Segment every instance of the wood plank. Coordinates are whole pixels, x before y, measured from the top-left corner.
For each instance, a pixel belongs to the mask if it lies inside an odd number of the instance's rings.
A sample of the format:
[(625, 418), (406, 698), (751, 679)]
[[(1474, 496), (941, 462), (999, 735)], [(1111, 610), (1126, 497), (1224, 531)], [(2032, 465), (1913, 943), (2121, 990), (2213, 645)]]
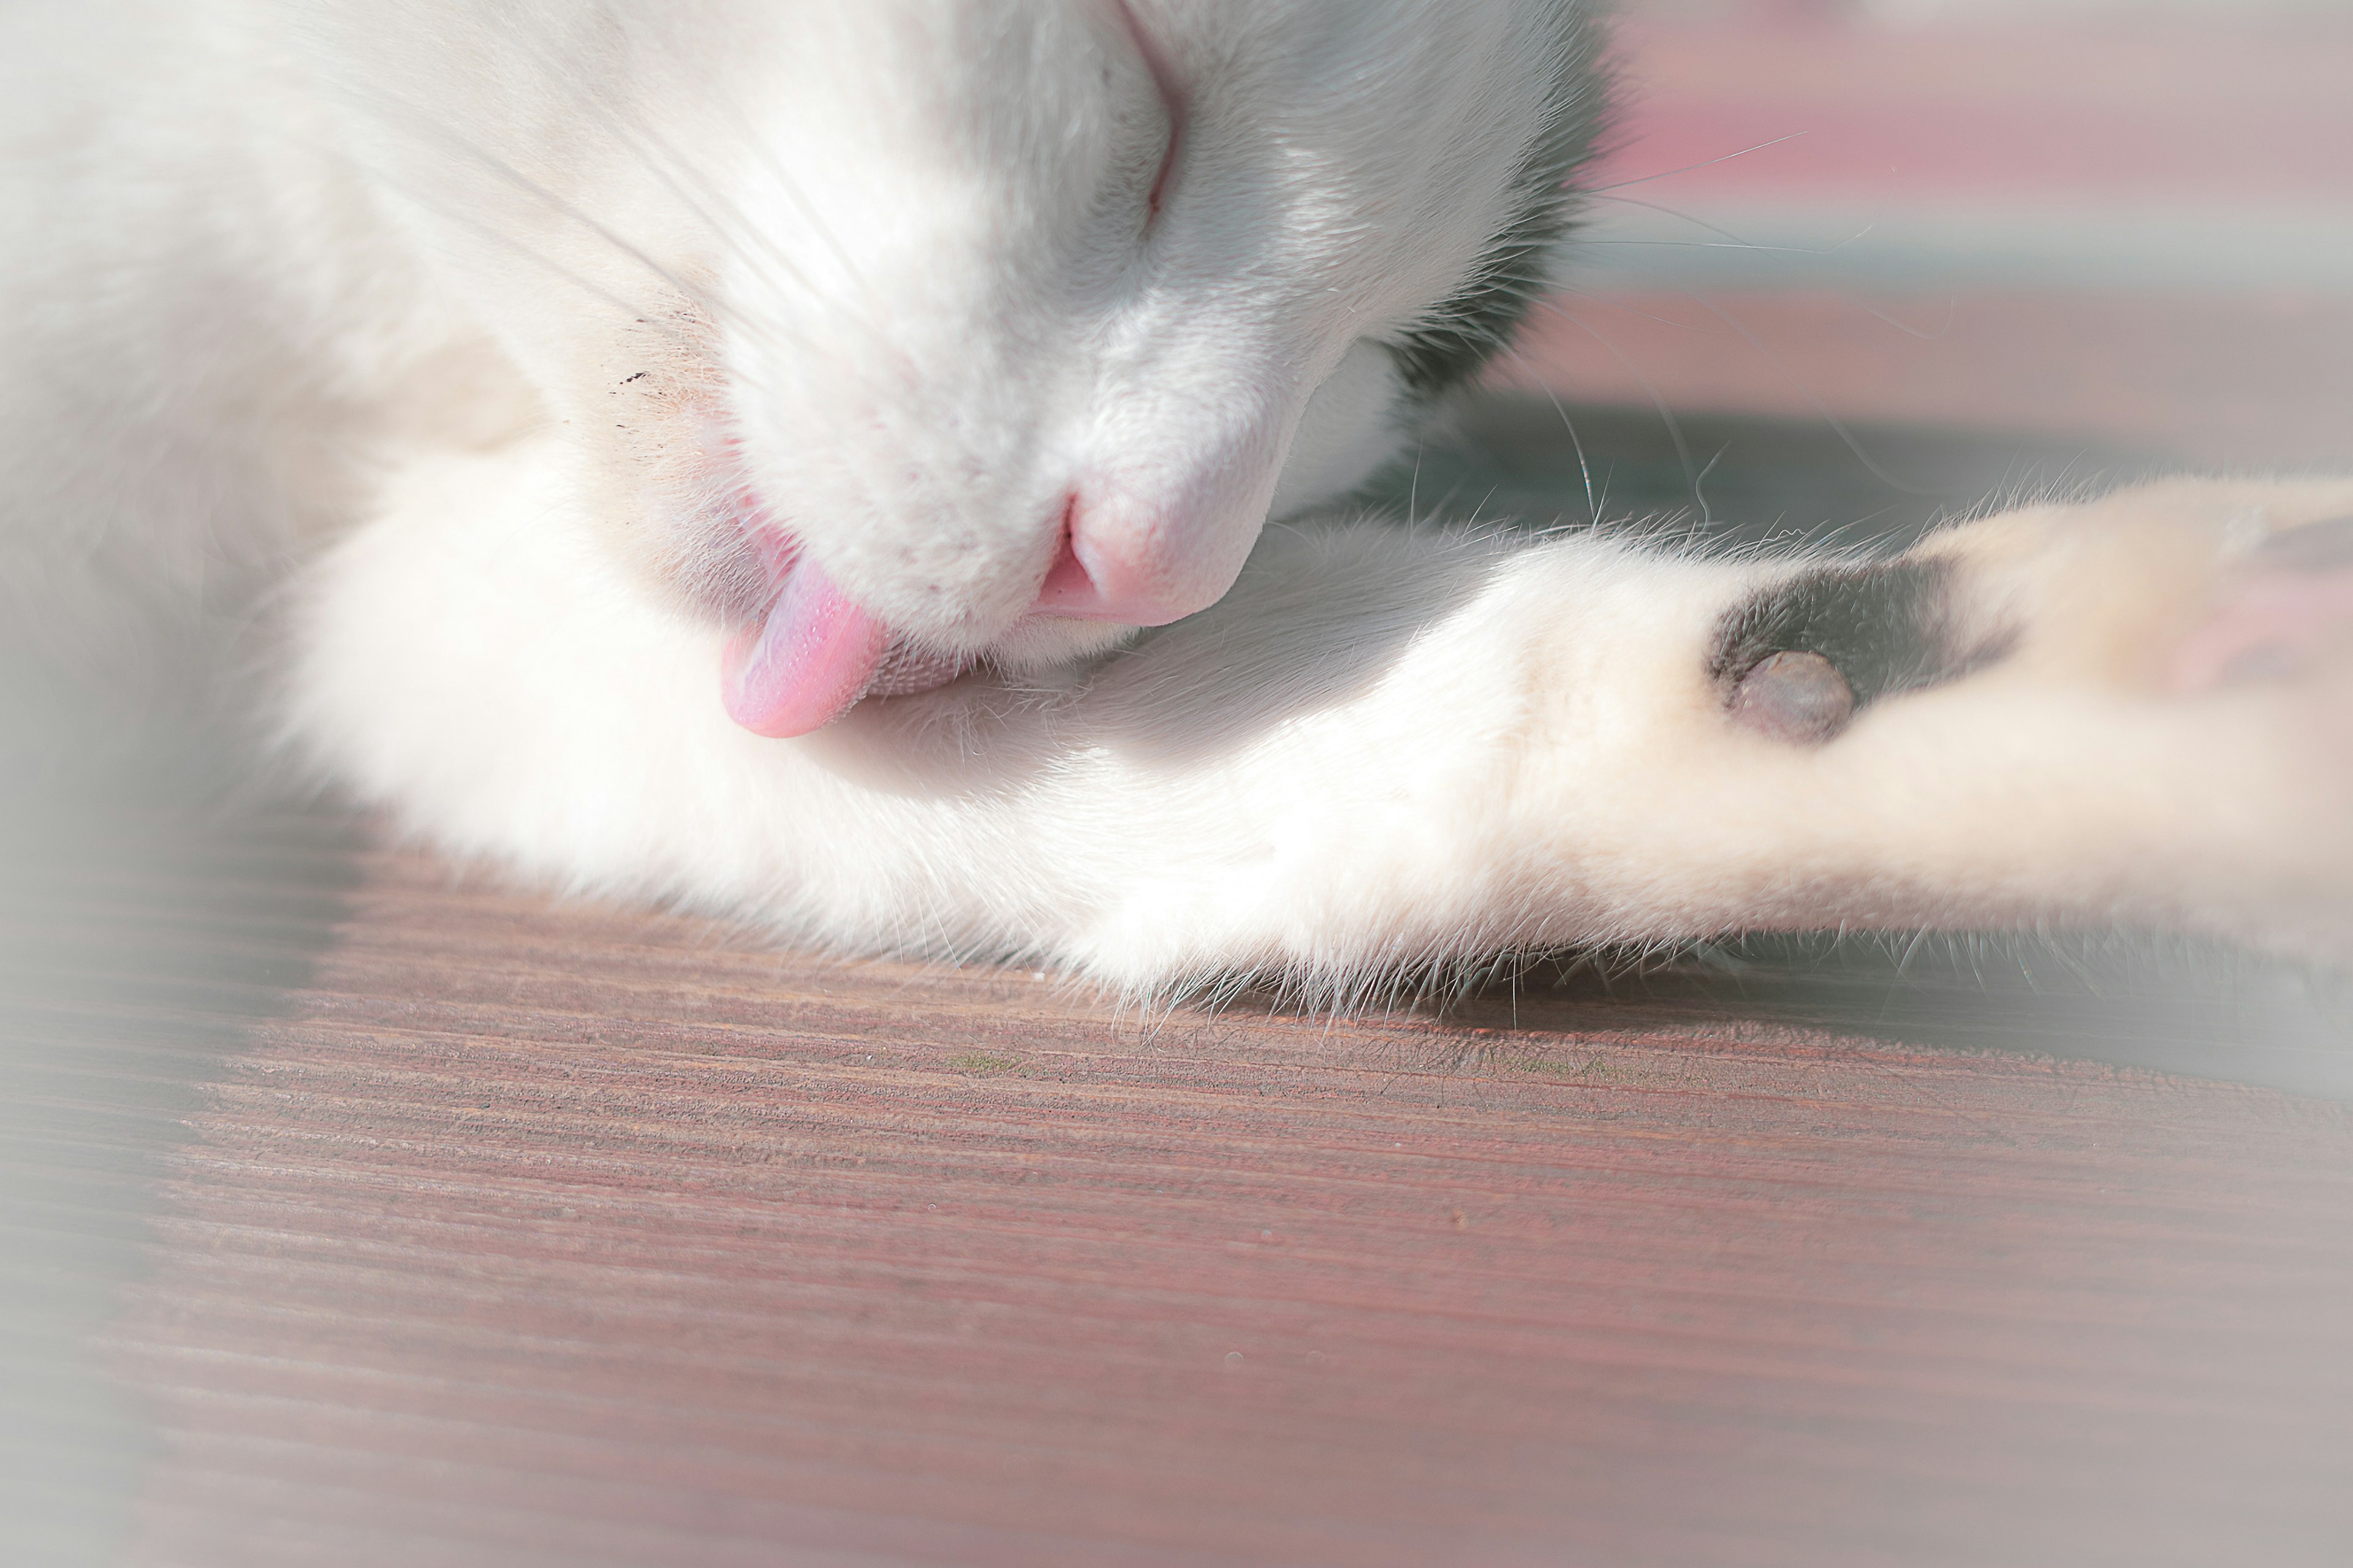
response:
[[(2340, 1103), (2018, 1051), (1951, 1052), (1784, 1022), (1666, 975), (1646, 986), (1530, 975), (1454, 1012), (1332, 1021), (1265, 1009), (1122, 1020), (1052, 979), (777, 953), (703, 921), (543, 901), (302, 822), (256, 829), (340, 843), (332, 885), (332, 936), (269, 1007), (211, 992), (233, 1038), (205, 1047), (146, 1153), (161, 1178), (152, 1253), (102, 1350), (161, 1446), (131, 1479), (125, 1561), (137, 1563), (1406, 1563), (2334, 1562), (2352, 1537), (2353, 1364), (2345, 1332), (2353, 1261), (2353, 1121)], [(83, 1037), (119, 1047), (64, 1095), (94, 1105), (139, 1079), (144, 1017), (66, 982)]]

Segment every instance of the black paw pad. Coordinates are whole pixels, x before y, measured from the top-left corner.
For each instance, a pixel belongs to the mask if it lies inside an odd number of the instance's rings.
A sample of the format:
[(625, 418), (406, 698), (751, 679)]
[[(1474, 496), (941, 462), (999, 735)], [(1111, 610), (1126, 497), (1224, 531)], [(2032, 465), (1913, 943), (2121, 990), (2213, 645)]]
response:
[(1819, 653), (1785, 651), (1769, 655), (1737, 679), (1726, 709), (1733, 722), (1768, 738), (1799, 743), (1819, 743), (1833, 738), (1848, 725), (1857, 708), (1856, 697), (1846, 679), (1831, 660)]
[(1729, 612), (1719, 625), (1706, 666), (1733, 721), (1759, 734), (1796, 743), (1817, 744), (1835, 738), (1864, 707), (1883, 696), (1938, 685), (2001, 657), (2008, 639), (1967, 641), (1958, 635), (1952, 612), (1953, 568), (1947, 561), (1926, 561), (1820, 568), (1774, 584)]

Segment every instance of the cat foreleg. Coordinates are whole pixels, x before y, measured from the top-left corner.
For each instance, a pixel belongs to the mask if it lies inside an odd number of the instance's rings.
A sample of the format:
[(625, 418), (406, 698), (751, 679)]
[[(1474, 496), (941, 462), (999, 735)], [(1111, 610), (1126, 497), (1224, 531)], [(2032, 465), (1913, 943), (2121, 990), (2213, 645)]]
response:
[[(1509, 950), (1683, 938), (1755, 928), (2152, 921), (2341, 952), (2353, 875), (2353, 662), (2327, 552), (2303, 563), (2279, 541), (2353, 507), (2347, 487), (2171, 487), (2075, 508), (2036, 508), (1947, 531), (1894, 564), (1692, 561), (1588, 533), (1533, 542), (1342, 522), (1272, 529), (1225, 601), (1094, 664), (1020, 680), (983, 669), (930, 694), (862, 703), (817, 735), (775, 742), (735, 728), (718, 701), (720, 630), (648, 600), (566, 516), (583, 504), (560, 441), (417, 463), (309, 584), (287, 730), (339, 777), (425, 837), (572, 888), (685, 901), (848, 948), (1050, 960), (1137, 992), (1245, 973), (1327, 984)], [(2281, 647), (2245, 623), (2279, 592), (2307, 605)]]
[[(1095, 679), (1083, 703), (1121, 734), (1226, 735), (1224, 748), (1175, 745), (1155, 795), (1176, 806), (1191, 791), (1225, 791), (1226, 827), (1198, 821), (1239, 863), (1191, 903), (1158, 885), (1099, 926), (1083, 956), (1112, 973), (1245, 966), (1330, 977), (1529, 947), (1688, 938), (1748, 929), (2112, 923), (2177, 926), (2342, 956), (2353, 919), (2353, 486), (2175, 485), (2126, 491), (2092, 505), (2036, 507), (1948, 529), (1895, 563), (1738, 564), (1677, 560), (1588, 536), (1517, 547), (1350, 531), (1271, 545), (1238, 598)], [(1196, 906), (1205, 936), (1187, 952), (1166, 952), (1172, 909)]]

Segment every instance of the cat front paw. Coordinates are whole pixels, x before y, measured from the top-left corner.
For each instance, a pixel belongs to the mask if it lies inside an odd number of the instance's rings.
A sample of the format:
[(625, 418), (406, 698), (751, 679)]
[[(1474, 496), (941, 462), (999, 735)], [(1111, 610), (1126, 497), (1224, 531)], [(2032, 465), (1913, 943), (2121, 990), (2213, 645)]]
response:
[[(2179, 850), (2179, 889), (2195, 924), (2343, 963), (2353, 962), (2353, 481), (2252, 483), (2177, 481), (2125, 490), (2084, 506), (2035, 510), (2017, 531), (2000, 519), (1955, 531), (1955, 615), (1985, 629), (2006, 625), (2012, 647), (1995, 680), (2021, 693), (2074, 691), (2090, 700), (2079, 744), (2099, 758), (2115, 746), (2107, 798), (2119, 803), (2158, 793), (2174, 797)], [(2176, 875), (2160, 862), (2155, 880)]]
[(2176, 480), (2120, 490), (2094, 502), (2031, 508), (1956, 528), (1927, 542), (1907, 560), (1947, 563), (1953, 574), (1948, 614), (1980, 637), (2005, 640), (2020, 663), (2056, 679), (2088, 678), (2153, 694), (2189, 697), (2254, 682), (2319, 679), (2353, 654), (2353, 481), (2246, 482)]
[[(1787, 882), (1839, 890), (1802, 916), (1954, 924), (2054, 919), (2185, 927), (2353, 963), (2353, 482), (2264, 484), (2176, 481), (2123, 490), (2092, 502), (2031, 506), (1950, 526), (1892, 562), (1807, 563), (1772, 576), (1721, 616), (1704, 659), (1732, 777), (1772, 810), (1736, 815), (1757, 842), (1788, 845), (1774, 871)], [(1801, 848), (1787, 824), (1812, 825)]]

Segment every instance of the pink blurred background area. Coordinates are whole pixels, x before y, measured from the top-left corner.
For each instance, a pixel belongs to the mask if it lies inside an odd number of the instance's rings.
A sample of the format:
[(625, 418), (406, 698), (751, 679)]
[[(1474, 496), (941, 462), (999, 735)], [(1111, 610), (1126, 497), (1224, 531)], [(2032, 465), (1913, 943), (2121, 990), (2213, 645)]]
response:
[(2342, 0), (1650, 0), (1621, 14), (1621, 106), (1572, 291), (1541, 310), (1497, 379), (1588, 403), (2001, 429), (2149, 443), (2206, 468), (2343, 467), (2353, 452), (2353, 5)]

